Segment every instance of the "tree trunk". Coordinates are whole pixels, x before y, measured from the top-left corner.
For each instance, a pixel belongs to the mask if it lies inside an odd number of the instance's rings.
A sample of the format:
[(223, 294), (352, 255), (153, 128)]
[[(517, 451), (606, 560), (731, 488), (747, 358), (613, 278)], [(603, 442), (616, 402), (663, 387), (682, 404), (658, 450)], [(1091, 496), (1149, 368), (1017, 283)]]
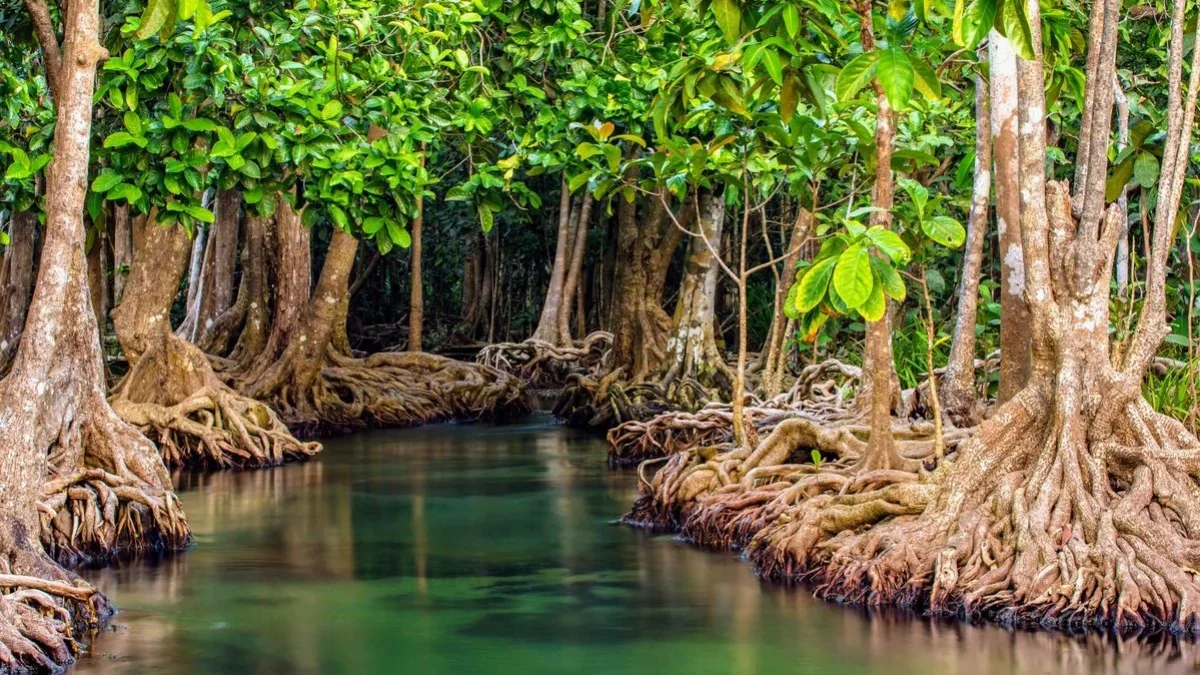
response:
[(87, 254), (87, 264), (90, 300), (99, 331), (102, 346), (107, 327), (109, 305), (109, 294), (107, 248), (107, 241), (103, 232), (98, 231)]
[(661, 381), (669, 396), (687, 407), (694, 407), (710, 400), (727, 396), (733, 387), (734, 376), (718, 350), (715, 333), (715, 309), (719, 263), (714, 252), (721, 243), (725, 212), (724, 200), (704, 190), (699, 196), (699, 236), (693, 237), (690, 243), (690, 253), (675, 312), (671, 334), (667, 342)]
[(563, 310), (563, 294), (565, 277), (567, 272), (572, 216), (572, 200), (565, 176), (562, 180), (555, 254), (551, 275), (539, 322), (531, 338), (556, 345), (561, 344), (561, 335), (559, 331), (559, 315)]
[(285, 199), (281, 198), (275, 214), (275, 225), (273, 232), (275, 247), (275, 263), (273, 311), (269, 332), (263, 348), (250, 359), (238, 363), (249, 363), (248, 367), (237, 374), (239, 380), (248, 382), (256, 379), (279, 360), (288, 344), (289, 337), (297, 324), (310, 297), (311, 279), (311, 263), (310, 232), (302, 225), (300, 216)]
[(1000, 382), (997, 403), (1005, 403), (1024, 387), (1030, 376), (1030, 351), (1029, 310), (1025, 300), (1025, 281), (1020, 222), (1024, 215), (1021, 209), (1020, 190), (1022, 165), (1018, 145), (1018, 93), (1017, 58), (1010, 42), (993, 30), (989, 37), (992, 127), (995, 170), (997, 223), (1001, 269)]
[(229, 309), (234, 301), (234, 283), (238, 248), (239, 220), (242, 198), (238, 190), (218, 190), (214, 202), (214, 221), (210, 227), (201, 270), (197, 293), (189, 307), (188, 315), (180, 329), (182, 337), (193, 343), (198, 342), (220, 314)]
[[(9, 588), (41, 584), (51, 601), (68, 603), (71, 620), (64, 622), (53, 612), (43, 616), (32, 599), (22, 602), (13, 593), (0, 598), (0, 663), (4, 668), (50, 670), (65, 666), (74, 648), (69, 623), (92, 624), (107, 612), (107, 602), (74, 575), (53, 564), (46, 552), (65, 560), (104, 559), (122, 550), (183, 548), (190, 536), (165, 468), (150, 442), (117, 418), (105, 400), (102, 357), (88, 291), (83, 214), (87, 186), (92, 109), (96, 64), (106, 55), (98, 42), (100, 18), (97, 0), (78, 0), (67, 7), (63, 19), (62, 68), (56, 73), (54, 157), (47, 172), (46, 233), (42, 259), (24, 333), (9, 375), (0, 384), (0, 478), (5, 482), (0, 494), (0, 545), (5, 573), (36, 578), (32, 583), (2, 583)], [(45, 4), (32, 0), (26, 5), (49, 14)], [(45, 46), (59, 48), (50, 36)]]
[(128, 203), (111, 204), (113, 212), (112, 217), (113, 283), (113, 304), (120, 304), (126, 279), (129, 272), (133, 257), (133, 226)]
[(777, 286), (771, 325), (764, 351), (765, 356), (761, 386), (764, 396), (769, 398), (781, 393), (783, 376), (786, 369), (786, 352), (784, 348), (788, 335), (785, 326), (787, 318), (784, 310), (784, 306), (794, 280), (797, 266), (801, 256), (804, 243), (810, 236), (814, 220), (811, 212), (803, 207), (799, 207), (788, 244), (787, 253), (782, 264), (782, 272)]
[(320, 450), (319, 444), (298, 442), (267, 406), (239, 395), (218, 379), (203, 352), (170, 330), (170, 309), (187, 263), (190, 244), (184, 228), (152, 226), (135, 255), (123, 302), (114, 312), (114, 326), (131, 368), (111, 398), (114, 409), (123, 419), (157, 440), (165, 462), (170, 466), (229, 467), (245, 468), (278, 465), (289, 459), (306, 459)]
[(422, 337), (423, 329), (424, 307), (422, 267), (422, 231), (424, 210), (423, 205), (423, 198), (418, 197), (418, 214), (413, 222), (411, 230), (411, 255), (409, 331), (409, 338), (408, 351), (419, 352), (423, 351)]
[[(206, 251), (206, 245), (210, 229), (206, 227), (198, 229), (193, 242), (188, 271), (188, 278), (187, 293), (185, 301), (185, 319), (179, 330), (183, 331), (189, 324), (188, 319), (194, 316), (194, 312), (198, 311), (197, 305), (202, 283), (202, 272)], [(135, 225), (133, 247), (135, 251), (141, 244), (145, 234), (145, 219), (141, 218)]]
[(564, 345), (572, 345), (571, 327), (572, 305), (576, 299), (577, 289), (580, 285), (587, 239), (593, 204), (593, 198), (590, 192), (585, 192), (582, 198), (582, 203), (574, 230), (574, 240), (570, 257), (569, 270), (565, 279), (562, 294), (562, 304), (558, 316), (559, 342)]
[[(943, 409), (953, 422), (960, 426), (973, 426), (981, 416), (978, 411), (975, 378), (976, 324), (984, 241), (987, 237), (991, 183), (992, 147), (991, 143), (989, 94), (983, 77), (979, 74), (976, 78), (976, 151), (973, 193), (968, 220), (962, 272), (959, 288), (957, 311), (947, 367), (940, 381), (939, 398)], [(980, 48), (981, 61), (984, 51)]]
[(3, 281), (4, 300), (0, 304), (0, 375), (7, 372), (25, 326), (27, 311), (33, 289), (34, 274), (35, 242), (37, 227), (37, 218), (35, 213), (28, 211), (12, 213), (8, 230), (10, 241), (4, 252), (2, 277)]
[(343, 355), (331, 348), (337, 322), (344, 319), (337, 309), (348, 292), (348, 278), (352, 269), (358, 242), (338, 228), (334, 233), (316, 287), (289, 335), (284, 336), (286, 347), (278, 359), (254, 379), (243, 381), (242, 390), (276, 408), (289, 426), (298, 426), (310, 433), (327, 433), (370, 426), (410, 426), (436, 420), (503, 416), (527, 411), (517, 380), (494, 369), (423, 353), (377, 354), (362, 360)]

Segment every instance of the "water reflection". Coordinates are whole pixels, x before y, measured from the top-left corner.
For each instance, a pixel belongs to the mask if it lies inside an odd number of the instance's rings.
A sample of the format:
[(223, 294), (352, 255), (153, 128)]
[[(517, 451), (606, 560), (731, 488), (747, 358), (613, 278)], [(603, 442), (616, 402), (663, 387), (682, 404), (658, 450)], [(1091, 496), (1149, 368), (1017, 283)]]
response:
[(366, 434), (330, 442), (321, 460), (271, 471), (178, 476), (178, 483), (197, 541), (189, 553), (156, 564), (140, 563), (88, 574), (124, 611), (75, 671), (82, 673), (522, 673), (829, 673), (1095, 673), (1192, 672), (1200, 661), (1195, 645), (1118, 643), (1096, 636), (1086, 639), (866, 614), (817, 602), (802, 592), (761, 587), (744, 563), (610, 525), (636, 491), (634, 473), (615, 474), (605, 469), (601, 442), (545, 423), (515, 427), (447, 427)]

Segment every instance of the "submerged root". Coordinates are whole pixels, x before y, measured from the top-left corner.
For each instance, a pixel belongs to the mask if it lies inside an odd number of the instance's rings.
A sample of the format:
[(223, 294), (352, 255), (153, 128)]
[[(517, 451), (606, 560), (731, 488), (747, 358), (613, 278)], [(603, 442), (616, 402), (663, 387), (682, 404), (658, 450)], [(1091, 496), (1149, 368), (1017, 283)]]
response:
[(481, 350), (476, 359), (477, 363), (514, 375), (534, 388), (549, 389), (561, 389), (571, 375), (579, 373), (593, 375), (603, 371), (613, 342), (613, 334), (600, 331), (590, 334), (577, 344), (558, 346), (544, 340), (530, 339), (520, 343), (502, 343), (490, 345)]
[(530, 409), (520, 383), (515, 377), (487, 366), (458, 361), (425, 353), (377, 353), (362, 360), (332, 353), (311, 387), (297, 388), (290, 378), (265, 399), (276, 407), (290, 427), (301, 429), (312, 435), (336, 433), (367, 427), (409, 427), (433, 422), (455, 420), (472, 421), (479, 420), (502, 421), (527, 414)]

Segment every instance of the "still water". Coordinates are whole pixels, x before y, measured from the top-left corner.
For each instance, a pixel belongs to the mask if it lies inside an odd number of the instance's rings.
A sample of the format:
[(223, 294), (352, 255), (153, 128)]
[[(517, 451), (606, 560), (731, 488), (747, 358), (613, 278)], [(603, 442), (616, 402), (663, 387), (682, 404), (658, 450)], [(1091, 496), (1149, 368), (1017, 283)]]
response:
[(803, 592), (761, 586), (745, 564), (731, 556), (693, 550), (668, 537), (652, 537), (612, 524), (636, 493), (636, 474), (606, 469), (603, 442), (538, 419), (518, 426), (442, 426), (413, 430), (372, 432), (329, 441), (318, 460), (273, 470), (177, 477), (179, 491), (196, 538), (188, 553), (154, 564), (144, 562), (85, 573), (122, 611), (72, 673), (244, 674), (377, 673), (526, 675), (584, 673), (707, 675), (906, 673), (1190, 673), (1200, 661), (1195, 645), (1125, 643), (928, 622), (919, 618), (874, 617), (814, 600)]

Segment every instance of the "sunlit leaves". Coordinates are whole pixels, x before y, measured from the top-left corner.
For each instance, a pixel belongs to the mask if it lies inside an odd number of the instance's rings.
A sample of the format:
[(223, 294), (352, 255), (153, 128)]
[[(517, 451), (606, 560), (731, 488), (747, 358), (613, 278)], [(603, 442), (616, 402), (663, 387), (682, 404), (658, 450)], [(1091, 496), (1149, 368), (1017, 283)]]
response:
[(892, 108), (899, 110), (906, 107), (912, 94), (914, 85), (914, 69), (908, 56), (899, 47), (891, 47), (880, 52), (877, 64), (877, 76), (882, 87)]
[(722, 32), (727, 42), (733, 44), (740, 40), (742, 19), (741, 11), (737, 0), (712, 0), (711, 9)]
[(840, 101), (847, 101), (857, 95), (870, 81), (874, 77), (877, 63), (880, 57), (880, 51), (870, 51), (856, 57), (844, 66), (838, 75), (835, 85), (835, 94)]
[(833, 287), (844, 304), (850, 309), (855, 309), (864, 303), (869, 297), (874, 283), (869, 260), (870, 254), (867, 248), (861, 244), (855, 244), (843, 251), (837, 261), (833, 275)]

